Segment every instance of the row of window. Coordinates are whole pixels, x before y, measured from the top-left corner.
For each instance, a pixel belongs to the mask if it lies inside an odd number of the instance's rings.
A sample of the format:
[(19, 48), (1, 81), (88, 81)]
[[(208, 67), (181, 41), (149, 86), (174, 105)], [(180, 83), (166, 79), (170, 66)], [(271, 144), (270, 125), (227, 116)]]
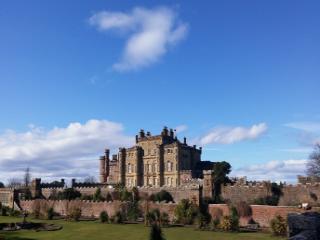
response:
[[(145, 185), (154, 186), (159, 186), (159, 183), (158, 178), (147, 178), (149, 179), (145, 179), (147, 184)], [(131, 178), (127, 178), (126, 181), (126, 185), (130, 187), (132, 187), (137, 185), (136, 179)], [(174, 178), (172, 177), (166, 177), (165, 180), (165, 185), (168, 186), (174, 186)], [(176, 178), (175, 185), (178, 185), (177, 179)]]
[[(157, 149), (149, 149), (146, 151), (146, 155), (156, 155), (157, 153)], [(130, 153), (132, 152), (128, 152), (126, 155), (127, 157), (131, 157), (135, 156), (135, 153), (134, 152)], [(164, 151), (169, 154), (174, 153), (174, 150), (172, 149), (168, 149)]]
[[(160, 171), (159, 166), (159, 164), (145, 164), (144, 167), (144, 172), (151, 173), (159, 172)], [(137, 172), (136, 165), (130, 164), (129, 162), (126, 167), (126, 172), (129, 173)], [(171, 162), (167, 162), (165, 165), (165, 171), (170, 172), (174, 171), (174, 164)], [(177, 170), (177, 165), (176, 168)]]

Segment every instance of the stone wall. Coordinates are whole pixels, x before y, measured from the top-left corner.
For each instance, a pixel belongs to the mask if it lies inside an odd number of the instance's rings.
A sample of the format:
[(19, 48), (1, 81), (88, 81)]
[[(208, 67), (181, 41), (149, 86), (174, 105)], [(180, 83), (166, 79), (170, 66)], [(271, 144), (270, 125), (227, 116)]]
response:
[(308, 203), (313, 206), (320, 206), (320, 183), (311, 184), (307, 183), (308, 184), (289, 185), (285, 186), (282, 190), (283, 194), (280, 199), (279, 201), (279, 205), (297, 205), (303, 203)]
[(271, 188), (266, 182), (265, 184), (251, 185), (230, 185), (222, 186), (221, 193), (222, 199), (232, 202), (239, 201), (244, 201), (248, 203), (254, 203), (255, 200), (259, 198), (263, 198), (272, 195)]
[[(254, 221), (258, 223), (261, 227), (268, 227), (270, 226), (270, 222), (275, 216), (279, 215), (285, 218), (287, 217), (288, 213), (298, 213), (305, 212), (305, 210), (296, 207), (280, 206), (255, 205), (251, 205), (252, 211), (252, 217)], [(210, 204), (209, 207), (209, 212), (212, 216), (213, 213), (214, 215), (215, 209), (220, 209), (223, 213), (223, 215), (229, 215), (229, 207), (225, 204)], [(242, 225), (246, 225), (249, 219), (245, 218), (241, 218), (240, 220), (240, 224)], [(310, 211), (319, 211), (320, 209), (320, 208), (314, 208)]]
[[(119, 201), (107, 202), (98, 202), (78, 200), (69, 201), (65, 200), (54, 201), (52, 200), (32, 200), (28, 201), (21, 201), (20, 204), (21, 208), (29, 212), (33, 211), (35, 205), (38, 204), (42, 206), (41, 209), (47, 209), (52, 206), (56, 212), (64, 216), (68, 213), (68, 209), (72, 209), (73, 207), (77, 207), (81, 208), (83, 216), (88, 217), (98, 217), (102, 211), (106, 211), (109, 216), (113, 216), (125, 203)], [(277, 206), (255, 205), (251, 205), (253, 215), (252, 216), (253, 220), (257, 222), (261, 227), (269, 227), (270, 222), (275, 216), (280, 215), (286, 218), (289, 213), (298, 213), (305, 212), (304, 210), (295, 207)], [(147, 209), (151, 210), (154, 209), (158, 209), (162, 212), (167, 212), (171, 221), (174, 217), (174, 210), (178, 203), (160, 203), (146, 202), (142, 201), (140, 204), (140, 208), (143, 213)], [(210, 214), (213, 216), (216, 209), (220, 209), (224, 215), (229, 215), (229, 207), (225, 204), (210, 204), (208, 208)], [(246, 225), (248, 221), (248, 218), (240, 218), (240, 225)], [(320, 208), (314, 208), (310, 211), (320, 211)]]
[(199, 204), (201, 197), (201, 189), (196, 185), (187, 185), (189, 186), (169, 187), (146, 187), (138, 188), (140, 196), (141, 195), (142, 196), (155, 194), (161, 191), (162, 190), (164, 190), (170, 193), (176, 203), (180, 202), (183, 199), (188, 199), (198, 204)]

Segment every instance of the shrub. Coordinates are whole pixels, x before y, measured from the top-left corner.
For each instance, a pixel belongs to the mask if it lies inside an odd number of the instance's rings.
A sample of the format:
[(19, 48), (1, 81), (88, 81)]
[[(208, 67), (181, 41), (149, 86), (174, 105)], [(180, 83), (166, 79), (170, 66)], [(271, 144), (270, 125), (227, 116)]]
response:
[(127, 216), (128, 220), (135, 221), (137, 220), (140, 214), (140, 210), (139, 207), (138, 202), (129, 202), (127, 206)]
[(102, 197), (101, 193), (101, 189), (99, 188), (98, 187), (93, 196), (93, 200), (96, 201), (103, 201), (106, 200)]
[(9, 216), (16, 217), (20, 216), (21, 212), (17, 210), (11, 209), (9, 209)]
[(221, 221), (219, 227), (220, 228), (224, 231), (238, 231), (239, 229), (239, 219), (237, 211), (235, 207), (231, 207), (230, 211), (231, 213), (231, 215), (229, 216), (224, 216)]
[(150, 232), (150, 235), (149, 240), (165, 240), (165, 238), (163, 236), (162, 231), (160, 226), (156, 224), (152, 224)]
[(243, 201), (240, 201), (238, 204), (237, 202), (236, 209), (240, 217), (248, 217), (252, 216), (252, 210), (251, 206), (247, 203)]
[(177, 222), (184, 224), (192, 224), (198, 212), (198, 210), (196, 206), (193, 203), (186, 199), (182, 199), (180, 203), (177, 206), (174, 211), (175, 219), (176, 217)]
[(69, 218), (75, 221), (79, 221), (82, 213), (81, 209), (76, 207), (77, 208), (73, 208), (70, 213)]
[(211, 224), (211, 230), (213, 230), (214, 231), (219, 229), (220, 221), (219, 219), (212, 219)]
[(119, 211), (115, 212), (117, 213), (112, 217), (112, 222), (118, 224), (120, 224), (124, 222), (124, 218), (121, 212)]
[(1, 213), (0, 211), (1, 216), (7, 216), (9, 211), (9, 208), (5, 206), (2, 206), (1, 209)]
[(109, 221), (109, 217), (106, 211), (102, 211), (100, 214), (99, 218), (101, 223), (105, 223)]
[(47, 211), (47, 218), (48, 220), (52, 220), (54, 216), (55, 215), (54, 210), (51, 206)]
[(164, 190), (161, 190), (161, 191), (155, 194), (154, 197), (154, 201), (163, 202), (161, 201), (169, 202), (173, 202), (173, 198), (171, 194), (168, 192)]
[(91, 195), (82, 195), (81, 198), (81, 200), (89, 200), (89, 201), (93, 200), (93, 196)]
[(271, 229), (273, 234), (277, 236), (286, 236), (287, 230), (287, 223), (285, 219), (279, 215), (272, 219), (270, 223)]
[(160, 217), (160, 221), (162, 226), (168, 226), (169, 224), (169, 217), (168, 213), (164, 212), (162, 212)]
[(106, 201), (109, 202), (113, 201), (112, 196), (109, 192), (108, 192), (106, 196)]
[(224, 216), (221, 221), (220, 224), (219, 228), (220, 228), (224, 231), (232, 231), (232, 224), (233, 226), (231, 216)]
[(73, 200), (81, 197), (81, 193), (78, 191), (72, 188), (66, 188), (68, 189), (64, 189), (61, 193), (60, 191), (57, 195), (57, 199), (60, 200)]

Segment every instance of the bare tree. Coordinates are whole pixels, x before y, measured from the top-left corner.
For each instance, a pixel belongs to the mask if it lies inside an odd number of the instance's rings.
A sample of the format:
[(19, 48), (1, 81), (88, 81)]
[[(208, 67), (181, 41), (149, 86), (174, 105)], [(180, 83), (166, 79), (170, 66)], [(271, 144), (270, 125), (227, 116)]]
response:
[(23, 186), (22, 180), (20, 179), (14, 178), (12, 178), (8, 180), (8, 182), (7, 187), (12, 188), (19, 188)]
[(307, 164), (307, 175), (310, 176), (316, 176), (320, 177), (320, 143), (319, 143), (315, 145), (314, 151), (310, 154), (308, 163)]
[(84, 181), (86, 183), (95, 183), (96, 181), (96, 180), (94, 176), (89, 176), (85, 178)]
[(28, 166), (25, 171), (24, 178), (24, 185), (25, 187), (29, 187), (31, 180), (30, 168)]

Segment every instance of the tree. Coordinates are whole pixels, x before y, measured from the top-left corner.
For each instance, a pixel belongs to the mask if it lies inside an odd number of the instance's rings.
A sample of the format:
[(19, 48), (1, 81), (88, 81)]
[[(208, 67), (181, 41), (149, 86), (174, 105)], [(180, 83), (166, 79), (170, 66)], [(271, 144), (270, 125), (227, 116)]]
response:
[(24, 186), (26, 187), (29, 187), (31, 180), (30, 168), (28, 166), (25, 170), (24, 179), (23, 178), (24, 182)]
[(319, 143), (315, 145), (314, 151), (310, 154), (308, 163), (307, 164), (307, 175), (310, 176), (316, 176), (320, 177), (320, 143)]
[(164, 236), (163, 236), (161, 228), (158, 224), (154, 224), (151, 226), (150, 235), (149, 239), (152, 240), (165, 240)]
[(231, 172), (231, 166), (228, 162), (222, 161), (223, 162), (218, 162), (214, 163), (213, 170), (213, 179), (214, 191), (213, 198), (214, 202), (220, 202), (221, 186), (223, 184), (230, 182), (230, 180), (227, 175)]
[(184, 224), (192, 224), (194, 219), (197, 215), (198, 214), (198, 210), (197, 206), (187, 199), (182, 199), (175, 209), (174, 212), (175, 217), (179, 223)]
[(4, 188), (5, 186), (1, 181), (0, 184), (0, 188)]
[(84, 179), (84, 183), (95, 183), (96, 181), (95, 177), (93, 176), (89, 176)]
[(8, 180), (8, 182), (7, 186), (10, 188), (19, 188), (23, 186), (22, 180), (16, 178), (12, 178)]

